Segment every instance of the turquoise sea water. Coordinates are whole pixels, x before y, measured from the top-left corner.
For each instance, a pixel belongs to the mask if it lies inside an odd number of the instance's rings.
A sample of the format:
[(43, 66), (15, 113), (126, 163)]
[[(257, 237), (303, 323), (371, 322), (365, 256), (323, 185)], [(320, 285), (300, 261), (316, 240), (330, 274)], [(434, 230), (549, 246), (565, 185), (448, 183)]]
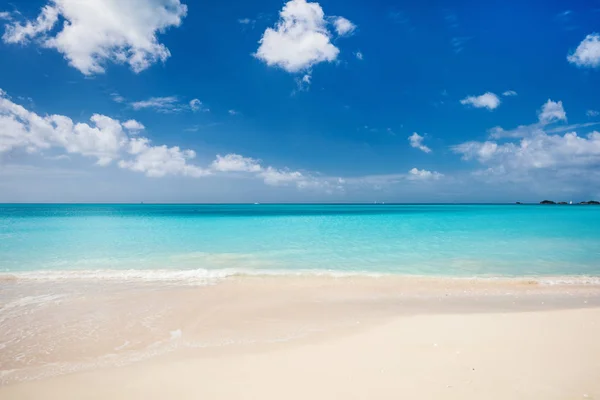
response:
[(0, 272), (44, 276), (75, 276), (170, 277), (217, 276), (235, 273), (264, 274), (324, 272), (334, 274), (356, 273), (449, 276), (600, 276), (600, 206), (480, 205), (16, 205), (0, 204)]

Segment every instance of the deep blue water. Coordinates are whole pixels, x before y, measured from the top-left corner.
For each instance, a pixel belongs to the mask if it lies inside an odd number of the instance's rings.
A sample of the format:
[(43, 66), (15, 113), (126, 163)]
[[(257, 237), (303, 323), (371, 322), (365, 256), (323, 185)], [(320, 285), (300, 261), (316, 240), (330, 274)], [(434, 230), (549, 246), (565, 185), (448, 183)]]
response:
[(289, 272), (315, 271), (383, 273), (448, 276), (532, 276), (585, 275), (600, 276), (600, 206), (476, 205), (37, 205), (0, 205), (0, 271), (13, 273), (22, 271), (109, 270), (200, 271)]

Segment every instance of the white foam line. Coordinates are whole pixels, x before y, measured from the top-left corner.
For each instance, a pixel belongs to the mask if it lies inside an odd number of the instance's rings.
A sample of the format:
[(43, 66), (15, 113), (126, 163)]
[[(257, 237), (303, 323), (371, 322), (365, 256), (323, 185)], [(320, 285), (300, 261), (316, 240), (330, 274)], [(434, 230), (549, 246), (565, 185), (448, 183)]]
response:
[(158, 282), (181, 283), (200, 285), (208, 285), (215, 284), (227, 278), (236, 276), (269, 277), (328, 277), (335, 278), (358, 277), (371, 277), (376, 278), (393, 277), (420, 280), (441, 280), (476, 281), (517, 282), (530, 281), (545, 285), (600, 285), (600, 276), (474, 276), (470, 277), (450, 276), (415, 275), (406, 275), (390, 273), (358, 271), (318, 270), (290, 270), (250, 269), (200, 269), (185, 270), (142, 270), (138, 269), (118, 270), (63, 270), (18, 272), (0, 275), (0, 281), (13, 279), (20, 280), (47, 281), (90, 281), (149, 282)]

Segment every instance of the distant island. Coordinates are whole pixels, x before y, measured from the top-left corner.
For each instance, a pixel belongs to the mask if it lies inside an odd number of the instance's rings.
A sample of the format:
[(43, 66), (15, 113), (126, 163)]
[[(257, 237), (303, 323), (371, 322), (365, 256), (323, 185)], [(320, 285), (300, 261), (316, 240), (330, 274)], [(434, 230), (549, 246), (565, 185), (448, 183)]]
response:
[[(558, 202), (558, 203), (551, 200), (544, 200), (540, 202), (540, 204), (547, 205), (557, 205), (555, 204), (562, 205), (566, 205), (571, 204), (573, 203), (568, 203), (564, 201)], [(600, 201), (591, 200), (589, 201), (583, 201), (576, 204), (583, 205), (600, 205)], [(517, 204), (522, 204), (518, 202), (517, 202)]]

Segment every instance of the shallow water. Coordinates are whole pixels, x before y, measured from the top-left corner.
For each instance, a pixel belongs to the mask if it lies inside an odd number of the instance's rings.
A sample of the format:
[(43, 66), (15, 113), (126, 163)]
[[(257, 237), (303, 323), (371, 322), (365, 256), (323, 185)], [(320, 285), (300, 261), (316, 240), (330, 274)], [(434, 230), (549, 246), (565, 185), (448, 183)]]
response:
[(499, 276), (600, 276), (600, 206), (446, 205), (6, 205), (0, 205), (0, 272), (44, 279), (87, 278), (162, 280), (193, 280), (200, 282), (239, 273), (252, 274), (347, 273), (490, 277)]

